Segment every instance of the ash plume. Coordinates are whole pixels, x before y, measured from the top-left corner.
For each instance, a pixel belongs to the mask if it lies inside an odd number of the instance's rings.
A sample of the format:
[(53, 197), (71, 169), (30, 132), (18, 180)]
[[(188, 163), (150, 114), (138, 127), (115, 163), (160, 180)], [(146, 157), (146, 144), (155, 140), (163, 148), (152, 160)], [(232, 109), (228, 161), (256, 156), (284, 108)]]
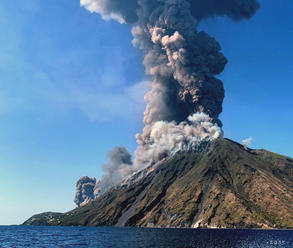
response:
[(134, 172), (132, 160), (131, 155), (126, 148), (122, 147), (116, 147), (107, 154), (108, 162), (101, 166), (104, 173), (101, 179), (97, 181), (96, 178), (91, 178), (86, 176), (82, 177), (77, 181), (76, 186), (76, 192), (75, 196), (74, 201), (77, 207), (81, 207), (87, 204), (111, 188), (115, 186), (121, 182), (125, 178)]
[(95, 199), (94, 189), (96, 185), (96, 178), (90, 178), (86, 176), (84, 176), (79, 179), (76, 184), (76, 192), (74, 200), (74, 201), (78, 208), (79, 207), (86, 205), (86, 204)]
[(189, 0), (191, 6), (191, 10), (192, 14), (197, 20), (201, 20), (208, 17), (219, 16), (226, 16), (236, 21), (240, 20), (244, 18), (248, 19), (251, 18), (260, 7), (260, 5), (257, 0)]
[[(226, 16), (236, 21), (251, 18), (259, 8), (258, 0), (113, 0), (81, 0), (80, 4), (90, 11), (98, 13), (105, 19), (114, 19), (121, 23), (132, 25), (133, 45), (141, 49), (144, 53), (144, 63), (147, 74), (152, 78), (152, 89), (144, 96), (147, 104), (144, 114), (144, 120), (145, 126), (142, 133), (137, 135), (138, 148), (135, 153), (135, 169), (149, 166), (181, 149), (195, 149), (202, 142), (212, 140), (222, 136), (222, 124), (219, 118), (225, 93), (222, 81), (215, 77), (223, 71), (228, 61), (222, 53), (220, 44), (212, 37), (203, 31), (198, 31), (198, 25), (201, 20), (209, 17)], [(109, 159), (111, 164), (103, 168), (110, 168), (106, 171), (108, 176), (103, 181), (110, 185), (124, 173), (118, 172), (122, 169)], [(125, 171), (130, 170), (130, 163), (120, 163), (127, 165)]]
[(127, 176), (131, 173), (132, 173), (133, 169), (131, 157), (131, 155), (127, 150), (125, 147), (115, 147), (114, 149), (109, 152), (107, 156), (108, 158), (108, 162), (102, 166), (102, 169), (105, 173), (103, 177), (101, 178), (100, 185), (96, 186), (96, 190), (99, 189), (101, 193), (106, 191), (119, 183)]

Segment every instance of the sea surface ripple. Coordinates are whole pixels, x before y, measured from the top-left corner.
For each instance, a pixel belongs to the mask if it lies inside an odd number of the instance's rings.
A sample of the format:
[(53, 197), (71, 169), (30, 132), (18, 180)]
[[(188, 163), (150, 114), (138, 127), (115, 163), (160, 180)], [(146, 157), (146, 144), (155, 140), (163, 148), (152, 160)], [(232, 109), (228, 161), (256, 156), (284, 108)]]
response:
[(259, 230), (199, 229), (160, 229), (138, 228), (123, 228), (101, 227), (41, 227), (19, 226), (0, 226), (0, 247), (6, 248), (31, 247), (49, 248), (64, 247), (68, 248), (73, 247), (119, 248), (215, 248), (293, 248), (293, 231), (265, 230)]

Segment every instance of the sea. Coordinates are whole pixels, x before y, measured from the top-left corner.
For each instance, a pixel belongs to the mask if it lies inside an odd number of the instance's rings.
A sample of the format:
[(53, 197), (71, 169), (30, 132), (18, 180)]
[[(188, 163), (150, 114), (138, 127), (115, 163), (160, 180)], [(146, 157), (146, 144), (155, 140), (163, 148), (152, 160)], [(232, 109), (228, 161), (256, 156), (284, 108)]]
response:
[(289, 248), (293, 248), (293, 231), (287, 230), (240, 230), (218, 229), (162, 229), (140, 228), (87, 227), (42, 227), (20, 226), (0, 226), (0, 247), (8, 248), (29, 247), (51, 248), (66, 247), (85, 247), (108, 248), (208, 248)]

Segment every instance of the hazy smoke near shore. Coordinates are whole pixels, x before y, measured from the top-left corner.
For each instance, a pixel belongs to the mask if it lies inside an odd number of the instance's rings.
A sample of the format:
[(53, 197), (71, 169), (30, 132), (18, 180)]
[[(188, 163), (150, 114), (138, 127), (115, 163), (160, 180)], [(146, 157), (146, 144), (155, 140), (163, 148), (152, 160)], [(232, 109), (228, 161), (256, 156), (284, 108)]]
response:
[[(226, 16), (234, 20), (248, 19), (253, 16), (259, 7), (258, 0), (115, 0), (80, 0), (81, 5), (90, 11), (98, 13), (105, 19), (114, 19), (121, 23), (132, 24), (133, 44), (144, 52), (144, 63), (147, 73), (152, 79), (152, 89), (144, 96), (147, 104), (144, 116), (145, 127), (142, 133), (137, 135), (137, 141), (139, 145), (135, 153), (135, 168), (142, 168), (152, 164), (163, 158), (171, 155), (178, 150), (193, 149), (202, 142), (216, 139), (222, 135), (222, 124), (218, 117), (221, 112), (224, 95), (223, 83), (215, 77), (224, 70), (227, 60), (221, 52), (221, 46), (215, 39), (203, 31), (197, 31), (198, 23), (205, 18), (217, 16)], [(132, 161), (124, 162), (117, 166), (109, 156), (110, 163), (106, 170), (108, 176), (103, 180), (110, 185), (128, 171)], [(121, 164), (127, 165), (122, 170)]]

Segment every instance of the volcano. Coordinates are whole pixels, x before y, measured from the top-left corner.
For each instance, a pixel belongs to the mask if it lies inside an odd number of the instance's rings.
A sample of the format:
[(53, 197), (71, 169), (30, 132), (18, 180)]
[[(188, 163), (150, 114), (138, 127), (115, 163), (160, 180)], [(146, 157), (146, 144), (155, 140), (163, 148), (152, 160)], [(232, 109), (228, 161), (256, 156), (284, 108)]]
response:
[(139, 179), (113, 188), (85, 206), (73, 210), (64, 214), (50, 213), (50, 219), (46, 214), (36, 215), (26, 221), (23, 225), (32, 225), (93, 226), (116, 226), (198, 228), (196, 227), (227, 228), (293, 228), (293, 159), (264, 150), (254, 150), (246, 148), (239, 144), (230, 140), (220, 138), (208, 144), (199, 151), (193, 151), (179, 152), (162, 162), (154, 169), (147, 173)]

